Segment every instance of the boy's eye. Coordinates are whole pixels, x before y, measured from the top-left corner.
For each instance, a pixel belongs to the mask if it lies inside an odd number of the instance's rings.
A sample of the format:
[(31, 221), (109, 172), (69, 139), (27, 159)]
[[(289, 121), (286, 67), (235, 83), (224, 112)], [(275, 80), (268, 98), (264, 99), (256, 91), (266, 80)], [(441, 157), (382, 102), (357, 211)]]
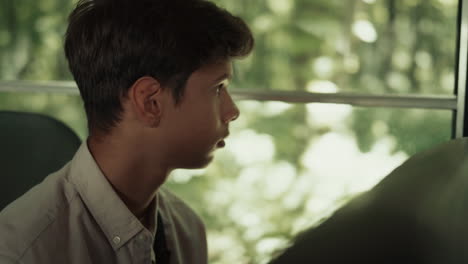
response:
[(219, 95), (221, 91), (224, 87), (224, 84), (219, 84), (216, 88), (216, 93)]

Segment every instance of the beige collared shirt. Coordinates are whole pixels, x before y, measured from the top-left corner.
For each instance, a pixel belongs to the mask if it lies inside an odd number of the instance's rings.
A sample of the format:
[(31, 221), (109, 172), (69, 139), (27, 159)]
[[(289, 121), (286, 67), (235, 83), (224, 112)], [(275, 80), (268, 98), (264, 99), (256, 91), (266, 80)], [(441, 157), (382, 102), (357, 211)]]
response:
[(150, 230), (144, 227), (122, 202), (98, 167), (89, 150), (86, 143), (83, 143), (72, 160), (60, 170), (50, 175), (40, 184), (36, 186), (0, 212), (0, 264), (14, 263), (29, 264), (52, 264), (56, 263), (79, 264), (89, 263), (104, 264), (108, 263), (143, 264), (159, 263), (154, 257), (153, 242), (157, 227), (157, 213), (160, 213), (163, 220), (164, 230), (172, 264), (179, 263), (202, 264), (207, 263), (207, 245), (204, 225), (198, 216), (182, 201), (166, 189), (160, 188), (152, 205), (151, 223)]

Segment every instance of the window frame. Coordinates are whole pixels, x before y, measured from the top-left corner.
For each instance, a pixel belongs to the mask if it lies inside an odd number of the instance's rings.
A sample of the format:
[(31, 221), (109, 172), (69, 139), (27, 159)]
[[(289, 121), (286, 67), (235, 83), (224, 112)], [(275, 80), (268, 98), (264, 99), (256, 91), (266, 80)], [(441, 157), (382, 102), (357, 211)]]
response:
[(456, 57), (458, 61), (455, 66), (455, 85), (454, 94), (457, 100), (457, 107), (453, 113), (452, 138), (460, 138), (468, 135), (468, 110), (466, 102), (467, 78), (468, 45), (468, 0), (459, 0), (458, 3), (457, 28), (457, 40)]

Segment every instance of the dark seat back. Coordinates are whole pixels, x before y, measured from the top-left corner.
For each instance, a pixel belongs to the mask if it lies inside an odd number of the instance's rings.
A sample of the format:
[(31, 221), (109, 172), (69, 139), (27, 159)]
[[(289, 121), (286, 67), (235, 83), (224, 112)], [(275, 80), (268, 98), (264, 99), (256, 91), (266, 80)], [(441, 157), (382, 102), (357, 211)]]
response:
[[(446, 142), (430, 149), (414, 155), (392, 172), (371, 190), (356, 198), (340, 209), (324, 222), (303, 232), (292, 245), (269, 264), (310, 263), (353, 263), (368, 264), (373, 263), (451, 264), (468, 263), (468, 138), (461, 138)], [(352, 175), (357, 178), (361, 175)]]
[(39, 183), (49, 174), (59, 169), (72, 158), (81, 143), (80, 139), (71, 129), (61, 122), (50, 117), (41, 114), (9, 111), (0, 111), (0, 177), (1, 181), (0, 188), (0, 210), (34, 186)]

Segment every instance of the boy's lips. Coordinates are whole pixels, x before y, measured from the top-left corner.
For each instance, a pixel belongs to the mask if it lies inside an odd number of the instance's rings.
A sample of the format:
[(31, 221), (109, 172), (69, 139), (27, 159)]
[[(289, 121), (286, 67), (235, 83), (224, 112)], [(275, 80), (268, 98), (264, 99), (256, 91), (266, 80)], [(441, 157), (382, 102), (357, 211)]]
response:
[(225, 142), (225, 137), (226, 139), (229, 135), (229, 132), (227, 132), (222, 138), (220, 141), (218, 141), (216, 146), (219, 148), (221, 148), (225, 147), (226, 143)]
[(220, 140), (217, 144), (218, 149), (219, 148), (223, 148), (225, 145), (225, 141), (224, 140)]

